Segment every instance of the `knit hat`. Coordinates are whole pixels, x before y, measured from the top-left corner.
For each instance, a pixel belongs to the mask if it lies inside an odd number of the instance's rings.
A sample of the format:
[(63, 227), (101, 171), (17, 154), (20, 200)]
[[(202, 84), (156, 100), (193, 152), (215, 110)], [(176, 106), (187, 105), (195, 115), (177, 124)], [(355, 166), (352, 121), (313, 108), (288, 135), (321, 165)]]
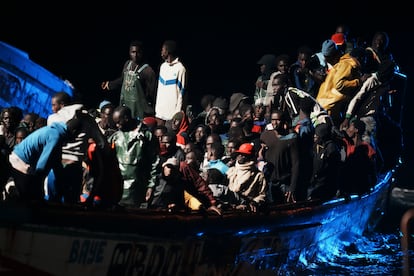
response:
[(100, 102), (99, 106), (99, 110), (103, 110), (101, 109), (107, 105), (112, 104), (111, 102), (107, 100), (102, 100), (104, 101)]
[(338, 50), (337, 46), (333, 40), (329, 39), (323, 42), (321, 51), (324, 56), (331, 56), (335, 54)]

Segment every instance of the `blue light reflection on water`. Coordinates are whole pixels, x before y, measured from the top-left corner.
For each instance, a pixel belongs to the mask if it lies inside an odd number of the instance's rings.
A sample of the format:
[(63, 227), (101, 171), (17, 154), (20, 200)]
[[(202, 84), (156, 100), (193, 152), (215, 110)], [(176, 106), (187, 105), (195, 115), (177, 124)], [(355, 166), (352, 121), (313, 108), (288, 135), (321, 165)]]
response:
[[(374, 232), (359, 236), (343, 236), (338, 240), (333, 240), (319, 245), (319, 249), (315, 256), (314, 252), (300, 252), (299, 262), (290, 263), (286, 261), (281, 262), (280, 256), (270, 248), (261, 248), (247, 254), (239, 256), (238, 262), (244, 262), (250, 266), (254, 267), (257, 275), (290, 275), (402, 275), (402, 255), (399, 233), (386, 233)], [(312, 256), (312, 260), (308, 258), (308, 253)]]

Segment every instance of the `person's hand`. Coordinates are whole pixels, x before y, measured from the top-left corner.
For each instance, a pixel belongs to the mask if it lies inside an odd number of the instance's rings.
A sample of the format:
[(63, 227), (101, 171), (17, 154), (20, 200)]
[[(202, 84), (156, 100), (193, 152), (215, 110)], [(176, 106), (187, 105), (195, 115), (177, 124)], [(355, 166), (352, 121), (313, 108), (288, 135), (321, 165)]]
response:
[(285, 193), (285, 197), (286, 203), (296, 203), (296, 200), (294, 196), (294, 193), (290, 191), (289, 191)]
[(222, 215), (222, 212), (221, 211), (217, 206), (213, 205), (211, 206), (206, 210), (210, 213), (215, 214), (216, 214), (220, 216)]
[(145, 200), (148, 202), (150, 199), (152, 195), (153, 189), (152, 188), (148, 188), (146, 192)]
[(370, 76), (371, 75), (366, 73), (364, 74), (360, 77), (361, 84), (367, 80)]
[(257, 208), (258, 204), (254, 201), (250, 201), (252, 202), (249, 202), (250, 211), (254, 213), (258, 212), (257, 211)]
[(104, 90), (109, 90), (109, 81), (105, 81), (101, 83), (101, 88)]
[(340, 125), (340, 130), (346, 130), (349, 126), (349, 119), (345, 118), (341, 124)]

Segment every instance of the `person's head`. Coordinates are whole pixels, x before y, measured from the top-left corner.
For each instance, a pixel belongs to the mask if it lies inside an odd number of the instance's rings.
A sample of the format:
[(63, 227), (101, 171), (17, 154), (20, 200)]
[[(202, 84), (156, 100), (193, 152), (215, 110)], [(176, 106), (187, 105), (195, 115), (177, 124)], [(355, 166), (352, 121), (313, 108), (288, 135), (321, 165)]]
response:
[(33, 112), (28, 112), (30, 113), (25, 114), (22, 120), (22, 121), (27, 127), (30, 133), (31, 132), (35, 130), (35, 124), (38, 117), (39, 119), (39, 115), (38, 114)]
[(171, 129), (176, 132), (180, 131), (184, 127), (189, 125), (188, 122), (187, 118), (184, 112), (182, 111), (177, 111), (173, 116), (171, 120)]
[(193, 134), (193, 138), (195, 143), (204, 143), (207, 137), (210, 133), (210, 128), (203, 124), (199, 124), (195, 129)]
[(226, 147), (226, 152), (225, 152), (227, 156), (231, 156), (240, 146), (241, 145), (240, 140), (234, 139), (230, 139), (227, 144)]
[(100, 111), (99, 115), (100, 119), (99, 125), (104, 129), (111, 128), (115, 128), (115, 125), (113, 121), (112, 114), (113, 116), (114, 107), (112, 104), (108, 104), (99, 109), (101, 110)]
[(37, 118), (35, 124), (34, 128), (35, 130), (43, 127), (47, 125), (47, 119), (41, 116)]
[(141, 41), (135, 40), (131, 42), (129, 48), (129, 56), (132, 61), (138, 64), (142, 61), (143, 55), (143, 44)]
[(345, 34), (341, 33), (335, 33), (331, 35), (331, 40), (334, 41), (337, 47), (341, 52), (341, 53), (345, 53), (346, 43), (346, 38)]
[(305, 45), (304, 45), (300, 47), (299, 46), (297, 53), (297, 61), (301, 68), (305, 68), (313, 52), (309, 46)]
[(208, 160), (217, 160), (221, 159), (224, 155), (225, 151), (224, 145), (221, 142), (217, 141), (212, 143), (208, 151), (207, 150), (208, 155), (207, 153)]
[(328, 140), (331, 139), (332, 135), (331, 136), (332, 131), (332, 127), (331, 124), (327, 123), (321, 123), (323, 124), (318, 124), (315, 128), (314, 138), (314, 142), (318, 144), (322, 144)]
[(131, 123), (133, 123), (132, 113), (130, 108), (126, 106), (117, 106), (114, 110), (112, 114), (112, 118), (115, 125), (119, 130), (126, 131), (130, 129), (131, 125)]
[(366, 127), (365, 123), (361, 120), (357, 119), (351, 121), (349, 126), (346, 131), (346, 134), (351, 138), (361, 138), (365, 131)]
[(326, 39), (322, 44), (321, 52), (322, 54), (325, 58), (326, 62), (332, 65), (336, 64), (339, 60), (342, 54), (340, 50), (338, 48), (336, 44), (333, 40), (329, 39)]
[(372, 40), (371, 47), (375, 50), (381, 52), (385, 51), (388, 47), (389, 43), (389, 37), (387, 33), (382, 31), (379, 31), (375, 33)]
[(327, 67), (322, 65), (317, 55), (312, 55), (312, 56), (308, 64), (309, 73), (314, 81), (318, 84), (320, 84), (326, 79), (327, 73)]
[(276, 69), (280, 72), (285, 74), (289, 72), (288, 71), (290, 63), (290, 59), (289, 55), (285, 54), (281, 54), (276, 57)]
[(285, 119), (285, 115), (283, 111), (279, 110), (273, 110), (271, 113), (271, 118), (270, 116), (272, 127), (273, 125), (273, 129), (279, 132), (282, 132), (286, 130), (287, 124), (287, 123)]
[(18, 144), (23, 140), (29, 135), (29, 131), (27, 127), (18, 127), (15, 131), (15, 143)]
[(177, 138), (175, 133), (171, 131), (168, 131), (168, 132), (161, 136), (161, 149), (167, 151), (164, 153), (173, 153), (177, 148), (177, 144), (176, 146), (177, 140)]
[(200, 160), (203, 159), (199, 156), (202, 155), (201, 152), (196, 149), (197, 150), (193, 150), (186, 153), (185, 158), (186, 163), (191, 166), (195, 169), (198, 170), (200, 166)]
[(169, 178), (173, 177), (175, 175), (179, 172), (179, 164), (177, 158), (173, 157), (172, 158), (168, 158), (162, 165), (163, 170), (162, 171), (164, 177)]
[(275, 76), (272, 82), (272, 87), (274, 96), (275, 95), (284, 95), (284, 93), (287, 87), (288, 87), (289, 79), (288, 75), (286, 74), (279, 74)]
[(276, 65), (276, 56), (272, 54), (265, 54), (258, 60), (257, 64), (260, 65), (260, 71), (266, 80), (267, 79), (270, 77), (271, 71), (272, 73), (275, 69)]
[(10, 132), (14, 132), (23, 118), (23, 113), (22, 109), (16, 106), (9, 106), (11, 107), (4, 108), (2, 109), (0, 117), (0, 121), (3, 126)]
[(165, 40), (163, 44), (161, 50), (161, 55), (162, 59), (169, 62), (173, 60), (177, 57), (178, 53), (177, 52), (178, 48), (177, 46), (177, 42), (173, 40)]
[(67, 93), (63, 91), (55, 93), (52, 97), (51, 102), (52, 113), (57, 113), (60, 109), (66, 105), (70, 104), (71, 100), (71, 96)]
[(218, 142), (222, 143), (221, 137), (216, 133), (211, 133), (211, 134), (207, 136), (205, 143), (206, 143), (206, 151), (207, 151), (211, 149), (213, 143)]
[(249, 143), (244, 143), (240, 145), (240, 147), (234, 152), (237, 153), (237, 162), (241, 164), (243, 164), (250, 161), (254, 159), (255, 155), (254, 147), (253, 144)]

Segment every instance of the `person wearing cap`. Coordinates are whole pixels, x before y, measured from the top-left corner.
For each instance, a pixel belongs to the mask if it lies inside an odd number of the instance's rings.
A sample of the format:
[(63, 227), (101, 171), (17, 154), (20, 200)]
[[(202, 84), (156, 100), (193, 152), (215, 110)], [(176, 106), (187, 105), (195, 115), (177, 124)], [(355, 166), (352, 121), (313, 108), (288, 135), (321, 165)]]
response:
[(334, 41), (337, 47), (341, 52), (343, 55), (346, 51), (346, 35), (345, 37), (344, 33), (335, 33), (331, 35), (331, 40)]
[(336, 127), (338, 127), (342, 122), (346, 106), (362, 85), (365, 80), (370, 76), (362, 71), (365, 58), (365, 50), (362, 48), (354, 48), (351, 53), (347, 53), (342, 55), (339, 60), (328, 73), (324, 82), (320, 86), (316, 99), (324, 109), (328, 111), (329, 114), (332, 118)]
[(267, 202), (267, 195), (268, 185), (264, 173), (257, 168), (256, 161), (256, 154), (253, 143), (243, 143), (235, 152), (237, 155), (237, 159), (235, 165), (229, 168), (226, 174), (228, 181), (228, 187), (235, 195), (235, 199), (236, 209), (247, 210), (254, 212), (259, 211)]
[(99, 128), (105, 137), (108, 138), (117, 130), (115, 124), (113, 123), (112, 116), (114, 108), (113, 104), (109, 101), (102, 101), (99, 106), (98, 112), (99, 112), (97, 117), (96, 120), (97, 123)]
[(243, 93), (237, 92), (235, 92), (231, 94), (229, 104), (229, 111), (231, 115), (232, 118), (240, 116), (239, 115), (239, 107), (244, 104), (249, 104), (249, 97)]
[(342, 34), (344, 36), (345, 44), (344, 49), (344, 53), (349, 53), (351, 52), (353, 48), (357, 47), (357, 43), (356, 39), (350, 36), (350, 29), (348, 25), (344, 24), (340, 24), (336, 27), (334, 35), (340, 33), (338, 34)]
[(155, 183), (156, 183), (154, 192), (153, 197), (149, 205), (149, 209), (150, 208), (172, 211), (177, 211), (185, 209), (184, 193), (184, 186), (180, 171), (179, 170), (179, 162), (177, 158), (171, 157), (166, 160), (162, 165), (162, 170), (158, 175)]
[(326, 39), (322, 44), (321, 51), (315, 54), (318, 58), (321, 66), (325, 67), (327, 73), (332, 69), (333, 65), (337, 63), (339, 59), (342, 54), (333, 40), (329, 39)]

